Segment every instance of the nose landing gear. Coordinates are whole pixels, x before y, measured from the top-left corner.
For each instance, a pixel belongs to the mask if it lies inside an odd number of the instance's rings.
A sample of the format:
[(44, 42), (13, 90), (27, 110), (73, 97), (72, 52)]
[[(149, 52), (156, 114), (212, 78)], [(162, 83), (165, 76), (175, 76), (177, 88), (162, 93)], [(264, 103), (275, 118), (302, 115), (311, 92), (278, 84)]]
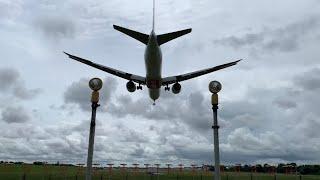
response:
[(142, 90), (142, 86), (140, 84), (137, 86), (137, 90)]
[(167, 85), (166, 84), (165, 91), (170, 91), (170, 87)]

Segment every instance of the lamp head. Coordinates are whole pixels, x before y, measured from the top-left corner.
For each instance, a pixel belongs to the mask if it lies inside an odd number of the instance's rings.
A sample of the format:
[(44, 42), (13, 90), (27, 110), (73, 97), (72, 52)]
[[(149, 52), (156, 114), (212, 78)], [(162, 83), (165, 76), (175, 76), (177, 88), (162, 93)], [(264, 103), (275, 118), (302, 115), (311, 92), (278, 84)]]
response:
[(211, 93), (218, 93), (222, 88), (222, 86), (220, 82), (216, 81), (211, 81), (209, 84), (209, 89)]
[(89, 87), (94, 91), (99, 91), (102, 87), (103, 83), (101, 79), (97, 78), (94, 78), (90, 80), (89, 83)]

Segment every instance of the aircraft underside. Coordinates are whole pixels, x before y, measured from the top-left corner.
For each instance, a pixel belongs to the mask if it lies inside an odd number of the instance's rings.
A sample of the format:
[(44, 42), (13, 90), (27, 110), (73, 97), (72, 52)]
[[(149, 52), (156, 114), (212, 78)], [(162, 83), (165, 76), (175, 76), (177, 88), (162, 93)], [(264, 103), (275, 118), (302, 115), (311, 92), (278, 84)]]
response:
[(128, 80), (126, 87), (129, 92), (133, 92), (137, 90), (142, 90), (142, 86), (146, 86), (149, 90), (149, 96), (153, 101), (157, 100), (160, 96), (160, 90), (162, 86), (167, 92), (171, 89), (174, 94), (178, 94), (181, 90), (181, 86), (180, 82), (201, 76), (207, 74), (232, 66), (236, 65), (241, 59), (236, 61), (209, 68), (196, 71), (189, 73), (166, 77), (163, 78), (161, 74), (162, 66), (162, 56), (160, 47), (161, 45), (191, 32), (191, 29), (187, 29), (179, 31), (158, 35), (156, 35), (154, 31), (154, 26), (150, 35), (142, 33), (118, 26), (114, 25), (113, 28), (137, 40), (146, 45), (145, 55), (144, 59), (145, 59), (146, 76), (145, 77), (121, 71), (110, 67), (95, 63), (89, 60), (72, 55), (68, 53), (64, 52), (70, 58), (85, 64), (119, 77)]

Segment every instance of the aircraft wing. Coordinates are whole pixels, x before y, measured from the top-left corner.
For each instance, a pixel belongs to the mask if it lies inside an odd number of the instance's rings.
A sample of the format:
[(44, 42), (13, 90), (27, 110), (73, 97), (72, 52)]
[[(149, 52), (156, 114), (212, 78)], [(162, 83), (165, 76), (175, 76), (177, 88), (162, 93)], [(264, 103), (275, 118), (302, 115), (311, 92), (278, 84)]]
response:
[(184, 81), (190, 79), (200, 76), (216, 71), (232, 66), (236, 65), (238, 62), (242, 60), (241, 58), (240, 60), (239, 60), (232, 62), (217, 66), (214, 67), (201, 70), (192, 72), (191, 73), (183, 74), (175, 76), (166, 77), (162, 79), (162, 85), (167, 85), (172, 84), (178, 82)]
[(88, 65), (106, 72), (119, 77), (123, 78), (127, 80), (131, 80), (142, 85), (145, 85), (146, 83), (146, 78), (141, 76), (136, 75), (128, 73), (118, 70), (105, 66), (98, 64), (82, 58), (72, 55), (68, 53), (64, 52), (70, 58), (80, 62)]

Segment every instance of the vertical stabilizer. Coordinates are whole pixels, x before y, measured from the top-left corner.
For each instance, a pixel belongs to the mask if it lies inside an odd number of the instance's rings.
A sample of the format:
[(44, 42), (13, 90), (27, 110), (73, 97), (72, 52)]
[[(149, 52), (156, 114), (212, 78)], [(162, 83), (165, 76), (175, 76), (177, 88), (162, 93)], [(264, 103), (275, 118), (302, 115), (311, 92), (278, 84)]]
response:
[(155, 0), (153, 0), (153, 20), (152, 29), (154, 32), (155, 24)]

